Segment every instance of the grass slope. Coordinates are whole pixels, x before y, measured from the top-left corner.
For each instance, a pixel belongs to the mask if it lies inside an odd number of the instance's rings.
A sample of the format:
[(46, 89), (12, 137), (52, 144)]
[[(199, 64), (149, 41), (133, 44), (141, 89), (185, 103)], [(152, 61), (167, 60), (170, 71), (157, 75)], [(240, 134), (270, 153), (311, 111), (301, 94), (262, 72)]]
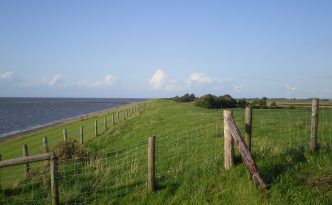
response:
[[(332, 154), (331, 150), (332, 142), (332, 111), (324, 109), (320, 111), (319, 137), (320, 151), (316, 154), (310, 154), (307, 149), (310, 136), (310, 111), (305, 109), (289, 110), (285, 109), (275, 110), (254, 110), (253, 117), (253, 154), (270, 189), (269, 197), (264, 197), (256, 188), (250, 179), (248, 173), (237, 152), (235, 168), (227, 172), (223, 170), (223, 117), (222, 110), (210, 110), (197, 107), (187, 103), (176, 103), (165, 100), (153, 100), (142, 112), (136, 113), (126, 120), (117, 122), (114, 126), (102, 132), (97, 138), (93, 137), (93, 126), (86, 132), (88, 137), (85, 146), (90, 155), (89, 159), (60, 162), (59, 172), (60, 180), (60, 201), (64, 204), (76, 203), (99, 204), (282, 204), (332, 204)], [(4, 203), (15, 204), (21, 204), (28, 201), (38, 204), (46, 203), (50, 198), (48, 189), (43, 188), (43, 183), (49, 185), (39, 177), (34, 177), (35, 181), (28, 179), (22, 179), (22, 165), (2, 171), (2, 184), (7, 187), (0, 197)], [(21, 150), (22, 144), (28, 144), (31, 153), (40, 153), (43, 136), (48, 136), (51, 148), (62, 139), (62, 130), (65, 126), (69, 132), (69, 137), (78, 139), (79, 127), (82, 123), (93, 125), (94, 118), (84, 121), (79, 121), (47, 130), (22, 138), (5, 142), (0, 144), (0, 152), (7, 158), (21, 156)], [(157, 135), (157, 192), (152, 194), (146, 193), (145, 183), (146, 177), (146, 159), (147, 137)], [(234, 118), (243, 132), (244, 109), (233, 109)], [(36, 165), (35, 170), (42, 166)], [(97, 118), (102, 121), (103, 116)]]

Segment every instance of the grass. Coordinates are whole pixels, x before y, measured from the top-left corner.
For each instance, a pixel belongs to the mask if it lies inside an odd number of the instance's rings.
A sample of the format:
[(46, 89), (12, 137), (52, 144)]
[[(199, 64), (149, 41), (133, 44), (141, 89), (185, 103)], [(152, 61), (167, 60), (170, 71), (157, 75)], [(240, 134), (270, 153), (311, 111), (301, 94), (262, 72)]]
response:
[[(83, 121), (79, 121), (49, 129), (18, 139), (0, 143), (0, 151), (5, 159), (22, 156), (22, 144), (28, 144), (30, 153), (35, 154), (42, 150), (42, 136), (48, 136), (51, 151), (57, 142), (63, 140), (62, 131), (65, 126), (68, 130), (69, 138), (79, 139), (79, 127), (82, 123), (87, 126), (85, 147), (89, 153), (89, 158), (59, 162), (60, 203), (65, 204), (77, 203), (98, 204), (332, 204), (332, 110), (322, 109), (319, 114), (319, 152), (313, 155), (307, 150), (310, 136), (310, 110), (306, 108), (291, 110), (284, 109), (270, 110), (253, 110), (253, 155), (270, 189), (268, 197), (264, 197), (251, 180), (238, 152), (236, 150), (236, 166), (228, 172), (223, 170), (223, 110), (212, 110), (196, 107), (189, 103), (177, 103), (165, 100), (152, 100), (143, 111), (134, 114), (125, 121), (120, 121), (106, 130), (101, 130), (101, 134), (97, 138), (93, 136), (93, 123), (97, 118), (101, 123), (104, 115)], [(2, 179), (3, 192), (0, 196), (0, 202), (11, 204), (20, 204), (24, 203), (47, 204), (50, 199), (48, 175), (48, 168), (41, 163), (30, 164), (36, 172), (30, 179), (23, 178), (23, 166), (2, 169)], [(146, 192), (146, 172), (147, 138), (153, 135), (157, 137), (156, 161), (157, 173), (157, 191), (151, 195)], [(244, 109), (233, 109), (234, 118), (243, 133)]]

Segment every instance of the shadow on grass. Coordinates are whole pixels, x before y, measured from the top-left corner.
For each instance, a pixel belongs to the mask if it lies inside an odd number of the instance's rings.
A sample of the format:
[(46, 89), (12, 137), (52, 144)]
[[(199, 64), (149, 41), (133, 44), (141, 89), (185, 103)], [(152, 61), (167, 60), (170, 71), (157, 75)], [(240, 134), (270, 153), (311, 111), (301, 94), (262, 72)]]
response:
[(265, 180), (266, 184), (271, 184), (274, 180), (278, 178), (290, 169), (294, 168), (298, 163), (302, 163), (306, 161), (305, 152), (305, 151), (304, 147), (301, 147), (297, 148), (291, 148), (289, 149), (284, 153), (278, 156), (273, 157), (269, 159), (269, 162), (264, 165), (264, 166), (260, 168)]
[(168, 177), (164, 176), (163, 176), (159, 178), (158, 177), (158, 182), (156, 186), (156, 190), (157, 192), (159, 191), (166, 190), (171, 194), (175, 194), (180, 185), (179, 183), (174, 181), (170, 181)]

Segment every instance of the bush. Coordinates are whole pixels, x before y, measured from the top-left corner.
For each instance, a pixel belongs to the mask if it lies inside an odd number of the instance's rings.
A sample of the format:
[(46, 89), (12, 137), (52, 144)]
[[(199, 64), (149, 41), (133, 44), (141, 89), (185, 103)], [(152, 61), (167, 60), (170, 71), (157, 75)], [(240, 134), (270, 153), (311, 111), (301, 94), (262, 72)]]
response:
[(217, 96), (211, 94), (207, 94), (195, 100), (195, 105), (198, 106), (210, 109), (232, 108), (233, 108), (237, 106), (237, 101), (227, 94), (226, 95), (217, 97)]
[(276, 102), (273, 101), (270, 106), (271, 109), (278, 109), (279, 108), (276, 103)]
[(294, 110), (292, 109), (296, 109), (297, 108), (293, 105), (289, 105), (288, 108), (289, 109)]
[(267, 99), (268, 98), (264, 97), (258, 100), (253, 101), (251, 104), (252, 107), (255, 108), (260, 108), (264, 109), (268, 108), (267, 105)]
[(186, 93), (186, 94), (180, 97), (179, 96), (175, 96), (173, 99), (174, 101), (179, 102), (194, 102), (195, 98), (196, 98), (194, 94), (192, 93), (193, 94)]
[(84, 149), (84, 147), (75, 140), (69, 140), (65, 141), (62, 141), (58, 143), (55, 147), (54, 152), (60, 161), (63, 160), (74, 159), (78, 159), (86, 157), (87, 155)]

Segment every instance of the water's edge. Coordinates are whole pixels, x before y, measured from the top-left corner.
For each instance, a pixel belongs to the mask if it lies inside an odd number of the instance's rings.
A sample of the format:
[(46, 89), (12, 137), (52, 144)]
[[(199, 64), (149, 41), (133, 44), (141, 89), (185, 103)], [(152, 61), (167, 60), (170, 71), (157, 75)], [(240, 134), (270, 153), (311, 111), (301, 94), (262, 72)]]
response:
[[(76, 116), (52, 122), (46, 124), (40, 125), (35, 126), (28, 129), (20, 130), (15, 131), (6, 133), (0, 135), (0, 142), (2, 142), (26, 136), (26, 135), (45, 130), (51, 128), (61, 125), (63, 125), (79, 120), (81, 120), (82, 115), (77, 115), (79, 116)], [(107, 112), (124, 107), (134, 103), (147, 101), (145, 100), (143, 100), (138, 101), (134, 101), (118, 106), (94, 112), (83, 114), (88, 116), (88, 118), (93, 117), (94, 117), (103, 113)]]

